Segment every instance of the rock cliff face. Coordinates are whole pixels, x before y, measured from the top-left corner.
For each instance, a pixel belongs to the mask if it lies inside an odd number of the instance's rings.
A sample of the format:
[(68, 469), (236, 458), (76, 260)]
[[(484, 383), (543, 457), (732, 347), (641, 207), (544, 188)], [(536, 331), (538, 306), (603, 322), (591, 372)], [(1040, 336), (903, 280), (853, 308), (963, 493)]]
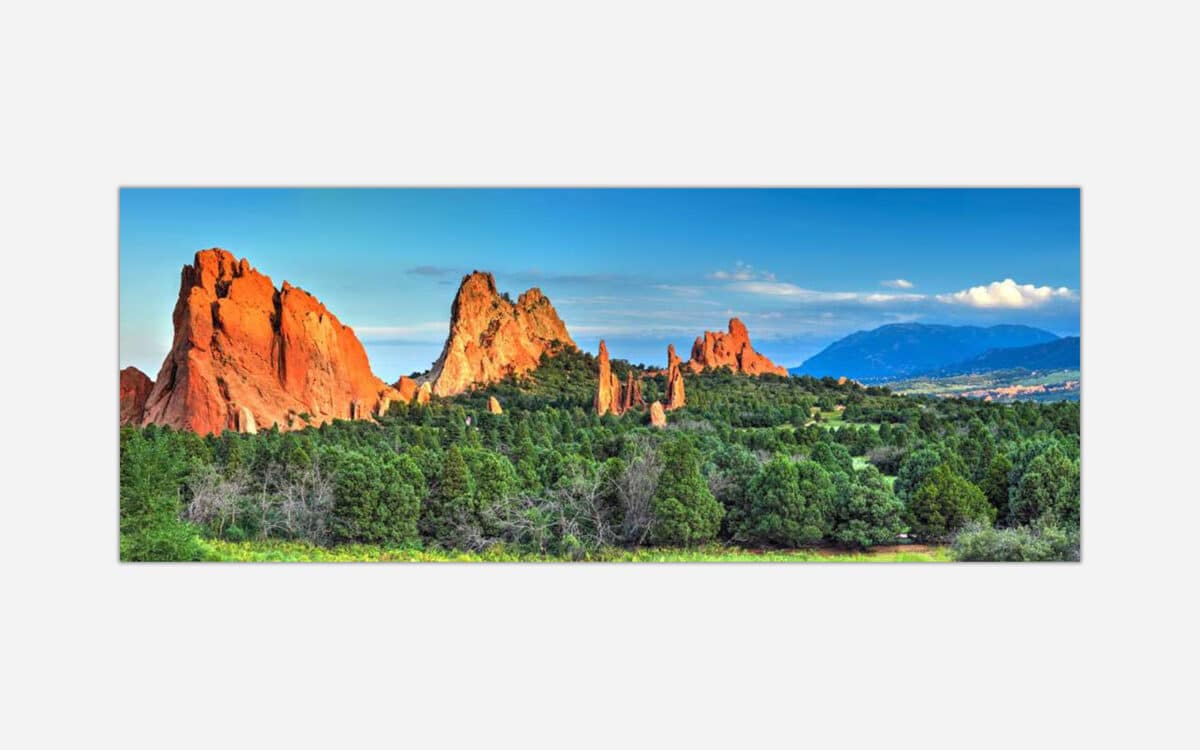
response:
[(365, 351), (355, 334), (310, 294), (285, 282), (277, 290), (270, 279), (223, 249), (198, 251), (192, 264), (182, 269), (179, 297), (173, 315), (176, 336), (145, 405), (142, 423), (169, 425), (207, 435), (229, 429), (250, 432), (275, 425), (284, 430), (336, 419), (366, 419), (386, 409), (387, 403), (401, 395), (371, 373)]
[(668, 348), (667, 391), (666, 397), (667, 399), (666, 410), (672, 410), (683, 407), (686, 403), (684, 384), (681, 368), (681, 362), (672, 343)]
[(154, 385), (153, 381), (144, 373), (135, 367), (126, 367), (120, 371), (119, 383), (120, 425), (140, 425), (142, 421), (145, 405)]
[(515, 304), (497, 292), (493, 274), (476, 271), (463, 279), (452, 305), (449, 335), (440, 356), (423, 380), (431, 384), (433, 395), (448, 396), (463, 392), (473, 385), (494, 382), (510, 374), (518, 374), (535, 369), (542, 354), (563, 347), (575, 348), (575, 344), (551, 303), (536, 287), (521, 294)]
[(707, 331), (695, 341), (687, 367), (697, 373), (707, 368), (719, 368), (725, 366), (736, 372), (752, 375), (770, 373), (787, 377), (787, 369), (775, 364), (754, 350), (750, 343), (747, 329), (739, 319), (734, 318), (729, 321), (727, 333)]
[(609, 355), (605, 342), (601, 340), (599, 346), (598, 362), (599, 368), (599, 374), (597, 390), (594, 401), (594, 408), (599, 416), (611, 413), (618, 415), (622, 414), (621, 396), (620, 392), (621, 388), (619, 379), (611, 370)]

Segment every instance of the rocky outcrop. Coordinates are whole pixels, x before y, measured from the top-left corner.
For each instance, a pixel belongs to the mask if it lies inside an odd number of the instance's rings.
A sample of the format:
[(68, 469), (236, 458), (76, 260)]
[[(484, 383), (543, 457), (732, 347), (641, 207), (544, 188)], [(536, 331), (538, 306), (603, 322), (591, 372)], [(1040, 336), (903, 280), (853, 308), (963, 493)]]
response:
[(132, 366), (121, 369), (119, 377), (119, 407), (120, 425), (141, 425), (144, 411), (147, 400), (155, 383), (144, 373), (137, 368)]
[(423, 382), (417, 390), (415, 399), (417, 404), (427, 404), (431, 401), (432, 389), (429, 382)]
[(665, 407), (668, 411), (683, 407), (686, 403), (684, 384), (681, 368), (681, 361), (677, 354), (673, 344), (668, 346), (668, 360), (666, 393), (667, 403)]
[(601, 340), (599, 345), (598, 364), (599, 368), (597, 389), (594, 401), (594, 405), (597, 415), (602, 416), (608, 413), (618, 415), (622, 413), (620, 380), (611, 370), (609, 355), (605, 342)]
[(496, 414), (502, 414), (503, 410), (498, 400), (493, 396), (489, 396), (487, 404), (487, 409), (489, 413)]
[(662, 428), (666, 426), (666, 416), (664, 408), (661, 402), (656, 401), (651, 404), (649, 409), (650, 423), (653, 427)]
[(407, 403), (411, 403), (417, 394), (419, 387), (417, 381), (410, 377), (402, 376), (396, 382), (392, 384), (392, 388), (397, 391), (399, 399)]
[(431, 397), (431, 385), (427, 382), (419, 383), (415, 378), (403, 376), (391, 385), (392, 392), (388, 394), (389, 398), (382, 404), (381, 414), (385, 413), (390, 401), (397, 400), (407, 404), (428, 404)]
[(641, 393), (640, 380), (634, 377), (633, 369), (630, 369), (627, 374), (626, 382), (622, 390), (621, 407), (621, 412), (627, 412), (633, 409), (644, 407), (645, 403)]
[(521, 294), (515, 304), (498, 292), (492, 274), (476, 271), (464, 277), (452, 305), (449, 335), (439, 358), (422, 381), (431, 383), (433, 395), (448, 396), (466, 391), (473, 385), (495, 382), (511, 374), (519, 374), (535, 369), (543, 353), (553, 353), (563, 347), (575, 348), (575, 344), (551, 303), (536, 287)]
[(270, 279), (223, 249), (198, 251), (192, 265), (183, 266), (179, 296), (173, 315), (175, 338), (145, 405), (142, 424), (156, 423), (205, 434), (231, 429), (249, 432), (274, 425), (284, 430), (339, 419), (367, 419), (401, 395), (371, 373), (364, 348), (352, 331), (310, 294), (285, 282), (277, 290)]
[(711, 368), (729, 367), (732, 371), (752, 375), (770, 373), (787, 377), (787, 369), (775, 364), (766, 357), (756, 352), (751, 345), (746, 327), (738, 318), (732, 318), (728, 325), (728, 332), (707, 331), (695, 340), (690, 359), (687, 364), (689, 369), (696, 373)]
[(598, 415), (602, 416), (607, 413), (620, 415), (635, 409), (645, 408), (646, 403), (642, 395), (640, 381), (632, 369), (628, 370), (624, 385), (622, 385), (619, 377), (612, 372), (609, 355), (605, 342), (601, 339), (598, 357), (598, 379), (596, 395), (594, 401), (594, 407)]

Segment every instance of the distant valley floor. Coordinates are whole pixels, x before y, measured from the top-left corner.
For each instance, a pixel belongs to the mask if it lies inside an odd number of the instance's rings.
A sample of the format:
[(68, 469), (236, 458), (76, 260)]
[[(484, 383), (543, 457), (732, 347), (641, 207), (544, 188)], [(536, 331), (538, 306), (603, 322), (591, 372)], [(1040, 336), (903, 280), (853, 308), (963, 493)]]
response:
[(1055, 401), (1078, 401), (1081, 397), (1081, 378), (1079, 369), (1039, 372), (1022, 369), (1012, 369), (977, 374), (942, 377), (921, 377), (887, 383), (887, 387), (897, 393), (908, 395), (933, 395), (947, 397), (967, 397), (999, 402), (1026, 401), (1050, 402)]

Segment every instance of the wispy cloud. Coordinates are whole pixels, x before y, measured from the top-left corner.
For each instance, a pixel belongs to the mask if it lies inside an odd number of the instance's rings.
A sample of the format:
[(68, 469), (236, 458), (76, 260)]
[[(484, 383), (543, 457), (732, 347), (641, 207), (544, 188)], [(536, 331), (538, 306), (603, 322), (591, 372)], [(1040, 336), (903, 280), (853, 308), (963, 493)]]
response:
[(936, 295), (937, 300), (944, 303), (962, 305), (977, 308), (993, 308), (1016, 309), (1039, 307), (1055, 300), (1073, 300), (1078, 298), (1076, 294), (1066, 287), (1052, 288), (1048, 286), (1037, 287), (1031, 284), (1019, 284), (1009, 278), (1002, 281), (975, 287), (953, 293)]
[(632, 276), (620, 273), (596, 272), (567, 273), (559, 272), (544, 272), (538, 269), (526, 269), (503, 274), (504, 278), (516, 280), (523, 283), (541, 284), (552, 283), (577, 284), (594, 284), (627, 283), (636, 279)]
[(812, 290), (787, 282), (748, 281), (729, 284), (729, 290), (750, 294), (784, 298), (805, 303), (856, 303), (875, 304), (895, 302), (913, 302), (925, 299), (925, 295), (912, 293), (872, 293), (841, 291), (826, 291)]
[(408, 274), (413, 275), (431, 277), (444, 277), (448, 276), (459, 275), (461, 272), (456, 269), (431, 265), (420, 265), (412, 267), (407, 270)]
[(696, 325), (669, 324), (653, 321), (640, 323), (629, 324), (574, 325), (569, 328), (572, 335), (586, 335), (608, 336), (625, 335), (643, 337), (651, 337), (668, 334), (672, 335), (682, 333), (691, 335), (698, 331)]
[(423, 336), (429, 338), (431, 334), (437, 334), (443, 337), (449, 333), (449, 321), (442, 321), (431, 321), (405, 325), (387, 326), (359, 326), (354, 329), (356, 334), (364, 340), (380, 340), (396, 338), (415, 337)]
[(773, 281), (777, 278), (774, 273), (757, 270), (751, 265), (738, 260), (732, 270), (718, 270), (706, 275), (708, 279), (723, 281), (737, 281), (742, 282), (754, 280)]
[(700, 286), (679, 285), (667, 284), (653, 284), (652, 288), (669, 293), (676, 296), (685, 297), (698, 297), (702, 296), (708, 292), (707, 288)]
[(897, 289), (911, 289), (914, 285), (912, 282), (902, 278), (895, 279), (881, 281), (880, 284), (885, 287)]

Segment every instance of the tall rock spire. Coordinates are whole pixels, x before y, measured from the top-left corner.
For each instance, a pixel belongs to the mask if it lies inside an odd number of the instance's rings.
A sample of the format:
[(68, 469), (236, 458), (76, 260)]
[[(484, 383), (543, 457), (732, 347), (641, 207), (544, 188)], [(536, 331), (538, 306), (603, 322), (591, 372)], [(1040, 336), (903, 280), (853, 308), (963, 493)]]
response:
[(686, 402), (683, 377), (680, 367), (680, 361), (673, 344), (668, 346), (667, 399), (666, 410), (673, 410), (683, 407)]
[(598, 415), (602, 416), (608, 413), (619, 415), (623, 412), (620, 396), (621, 385), (618, 378), (611, 370), (609, 355), (605, 342), (601, 340), (599, 346), (598, 362), (599, 368), (597, 389), (594, 401), (594, 407)]
[(640, 382), (634, 375), (633, 369), (630, 369), (627, 374), (626, 382), (622, 390), (621, 407), (622, 412), (627, 412), (633, 409), (645, 406), (645, 402), (642, 396)]

